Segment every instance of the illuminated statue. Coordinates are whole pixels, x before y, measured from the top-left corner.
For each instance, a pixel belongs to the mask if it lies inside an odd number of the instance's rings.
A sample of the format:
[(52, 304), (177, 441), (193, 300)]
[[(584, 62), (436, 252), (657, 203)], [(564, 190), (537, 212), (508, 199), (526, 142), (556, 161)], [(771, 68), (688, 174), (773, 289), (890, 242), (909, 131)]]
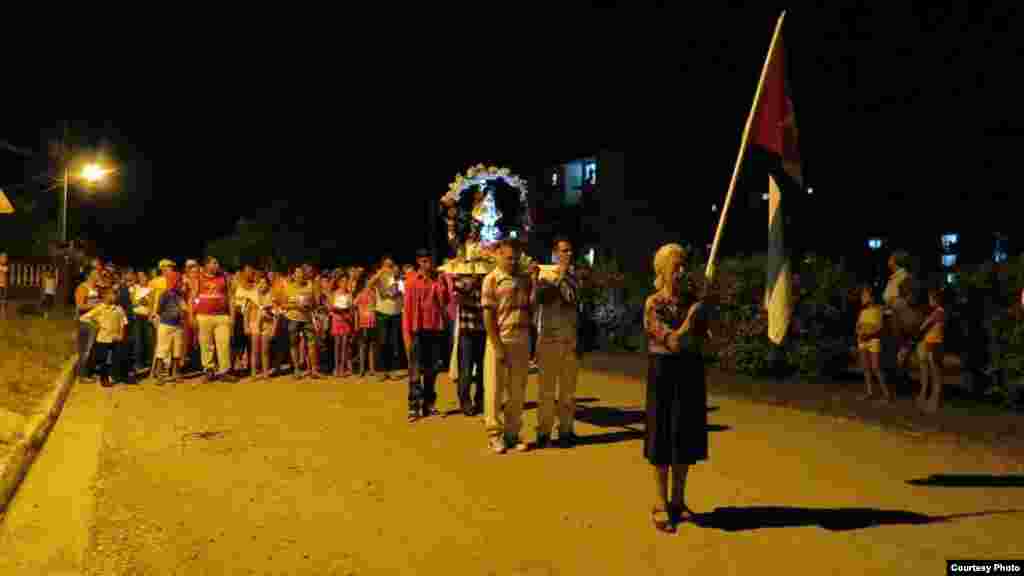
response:
[(495, 189), (492, 187), (487, 187), (486, 192), (478, 191), (474, 197), (474, 206), (472, 212), (472, 216), (474, 220), (482, 225), (480, 232), (480, 239), (485, 244), (490, 244), (500, 240), (500, 231), (496, 223), (501, 219), (502, 215), (498, 210), (495, 203)]

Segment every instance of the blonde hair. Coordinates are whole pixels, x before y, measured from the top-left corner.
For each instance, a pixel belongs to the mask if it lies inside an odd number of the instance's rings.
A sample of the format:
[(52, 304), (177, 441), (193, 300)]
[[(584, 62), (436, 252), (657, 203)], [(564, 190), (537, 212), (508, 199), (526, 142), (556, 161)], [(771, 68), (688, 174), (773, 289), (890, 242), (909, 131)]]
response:
[(655, 289), (660, 291), (666, 284), (666, 276), (670, 263), (674, 257), (679, 256), (680, 260), (685, 261), (687, 254), (685, 249), (680, 245), (676, 243), (670, 243), (659, 248), (655, 254), (654, 259), (654, 266), (655, 276), (654, 285)]

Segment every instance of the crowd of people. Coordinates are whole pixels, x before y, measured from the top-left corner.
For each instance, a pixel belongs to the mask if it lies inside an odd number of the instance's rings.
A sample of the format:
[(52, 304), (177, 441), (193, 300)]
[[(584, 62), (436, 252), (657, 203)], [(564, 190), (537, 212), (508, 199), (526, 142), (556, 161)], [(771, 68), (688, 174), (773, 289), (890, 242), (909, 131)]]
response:
[[(555, 442), (566, 448), (575, 444), (575, 392), (582, 353), (580, 295), (588, 276), (575, 265), (572, 243), (564, 237), (555, 240), (556, 273), (545, 276), (537, 265), (521, 266), (521, 244), (512, 238), (498, 243), (495, 268), (487, 274), (440, 272), (426, 249), (416, 252), (416, 265), (399, 266), (387, 255), (374, 267), (318, 271), (308, 264), (295, 266), (285, 275), (248, 264), (229, 276), (214, 257), (186, 261), (181, 272), (172, 260), (161, 260), (156, 274), (116, 269), (97, 260), (75, 293), (79, 322), (80, 379), (108, 386), (148, 375), (160, 385), (180, 381), (185, 373), (203, 373), (205, 382), (274, 378), (290, 373), (295, 379), (350, 378), (408, 379), (408, 422), (439, 415), (437, 377), (447, 369), (461, 413), (484, 420), (488, 447), (496, 453), (528, 451), (522, 419), (528, 373), (539, 371), (538, 424), (532, 448), (545, 448)], [(708, 457), (705, 374), (701, 348), (708, 335), (711, 311), (683, 281), (687, 252), (680, 245), (668, 243), (654, 254), (655, 292), (645, 302), (643, 321), (648, 343), (645, 456), (655, 471), (656, 503), (651, 516), (656, 529), (667, 532), (692, 515), (683, 498), (689, 468)], [(915, 354), (922, 368), (918, 407), (932, 413), (941, 405), (946, 314), (942, 289), (928, 290), (928, 307), (915, 306), (915, 283), (906, 268), (906, 255), (897, 252), (889, 261), (890, 277), (879, 302), (871, 285), (861, 285), (856, 337), (867, 389), (863, 397), (891, 401), (893, 380), (906, 376), (907, 362)]]
[[(215, 257), (185, 262), (182, 272), (172, 260), (161, 260), (155, 276), (95, 262), (74, 293), (79, 322), (79, 379), (108, 386), (148, 375), (160, 385), (180, 381), (186, 372), (202, 372), (204, 382), (237, 382), (242, 375), (261, 380), (291, 373), (294, 378), (353, 377), (408, 378), (408, 422), (439, 415), (437, 377), (447, 368), (461, 412), (468, 417), (482, 416), (488, 448), (497, 454), (575, 445), (575, 392), (582, 353), (580, 293), (589, 276), (575, 266), (572, 242), (561, 236), (553, 244), (557, 264), (543, 274), (539, 265), (521, 266), (521, 244), (512, 238), (498, 242), (494, 269), (486, 274), (440, 272), (426, 249), (416, 252), (416, 266), (399, 267), (386, 255), (375, 270), (358, 267), (319, 272), (310, 265), (294, 266), (286, 276), (245, 264), (235, 275), (226, 274)], [(656, 293), (645, 304), (644, 325), (650, 342), (645, 456), (655, 471), (656, 502), (651, 519), (656, 530), (669, 532), (691, 514), (683, 498), (688, 467), (707, 458), (706, 389), (700, 343), (706, 334), (707, 317), (700, 302), (681, 285), (686, 254), (681, 245), (663, 246), (654, 257)], [(522, 420), (528, 373), (539, 371), (538, 423), (533, 444), (526, 441)], [(671, 470), (672, 500), (667, 497)]]

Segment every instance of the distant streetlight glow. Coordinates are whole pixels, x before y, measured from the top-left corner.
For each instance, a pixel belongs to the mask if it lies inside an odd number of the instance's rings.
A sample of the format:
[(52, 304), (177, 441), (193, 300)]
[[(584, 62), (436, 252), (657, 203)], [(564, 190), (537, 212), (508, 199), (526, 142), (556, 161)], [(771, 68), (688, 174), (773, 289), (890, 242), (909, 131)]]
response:
[(85, 166), (82, 172), (82, 176), (87, 182), (96, 183), (102, 180), (110, 171), (104, 169), (97, 164), (90, 164)]
[(762, 196), (762, 200), (767, 201), (769, 198), (769, 194), (767, 193), (763, 193)]

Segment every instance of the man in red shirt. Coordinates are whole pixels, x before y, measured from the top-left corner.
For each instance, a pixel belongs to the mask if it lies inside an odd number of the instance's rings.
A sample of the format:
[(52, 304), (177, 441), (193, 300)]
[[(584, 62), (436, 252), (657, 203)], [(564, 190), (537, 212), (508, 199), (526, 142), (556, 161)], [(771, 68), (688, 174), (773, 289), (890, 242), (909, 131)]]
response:
[(402, 323), (403, 332), (407, 341), (412, 342), (412, 348), (415, 352), (417, 365), (416, 378), (410, 378), (408, 402), (410, 423), (427, 416), (439, 414), (435, 408), (437, 397), (435, 386), (439, 365), (444, 355), (444, 331), (446, 324), (446, 308), (449, 298), (447, 286), (436, 270), (430, 252), (422, 248), (416, 253), (419, 270), (406, 282)]
[[(230, 347), (232, 330), (230, 287), (226, 276), (221, 272), (219, 261), (211, 256), (206, 259), (205, 269), (198, 282), (198, 292), (194, 298), (194, 313), (197, 325), (203, 365), (207, 382), (218, 378), (232, 383), (238, 380), (231, 375), (231, 351)], [(216, 353), (216, 363), (213, 357)]]

